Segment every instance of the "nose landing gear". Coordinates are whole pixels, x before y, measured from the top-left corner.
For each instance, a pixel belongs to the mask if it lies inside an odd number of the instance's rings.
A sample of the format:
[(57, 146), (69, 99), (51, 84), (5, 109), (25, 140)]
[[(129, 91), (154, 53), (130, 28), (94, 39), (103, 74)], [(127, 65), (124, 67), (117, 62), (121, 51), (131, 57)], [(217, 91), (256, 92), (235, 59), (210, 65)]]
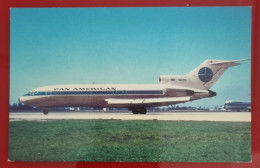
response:
[(43, 109), (43, 114), (46, 115), (48, 114), (48, 109)]

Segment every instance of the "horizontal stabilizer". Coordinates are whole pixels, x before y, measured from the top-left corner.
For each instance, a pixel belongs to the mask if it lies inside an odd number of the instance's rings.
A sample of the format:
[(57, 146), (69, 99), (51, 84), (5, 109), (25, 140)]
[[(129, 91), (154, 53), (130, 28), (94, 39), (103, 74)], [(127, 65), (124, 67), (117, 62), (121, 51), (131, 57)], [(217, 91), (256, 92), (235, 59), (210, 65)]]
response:
[(137, 99), (112, 99), (114, 98), (105, 99), (105, 102), (106, 100), (108, 104), (133, 104), (131, 105), (137, 104), (135, 105), (145, 104), (162, 103), (171, 103), (172, 101), (173, 105), (175, 103), (185, 102), (190, 100), (190, 97), (188, 96), (184, 97), (180, 97), (166, 98), (153, 98)]
[(220, 65), (235, 66), (241, 64), (236, 62), (239, 62), (249, 60), (251, 59), (240, 59), (240, 60), (226, 61), (216, 61), (212, 63), (208, 63), (211, 65)]

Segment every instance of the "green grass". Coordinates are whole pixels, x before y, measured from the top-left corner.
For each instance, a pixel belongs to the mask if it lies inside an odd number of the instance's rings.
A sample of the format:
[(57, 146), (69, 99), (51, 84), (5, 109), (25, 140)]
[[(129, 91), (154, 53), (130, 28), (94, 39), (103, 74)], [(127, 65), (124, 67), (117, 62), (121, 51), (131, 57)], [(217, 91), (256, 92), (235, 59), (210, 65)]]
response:
[(10, 122), (9, 146), (9, 159), (15, 161), (114, 161), (167, 162), (249, 162), (251, 159), (251, 123), (247, 122), (210, 122), (176, 121), (132, 121), (110, 120), (49, 120), (44, 122), (34, 121), (14, 121)]

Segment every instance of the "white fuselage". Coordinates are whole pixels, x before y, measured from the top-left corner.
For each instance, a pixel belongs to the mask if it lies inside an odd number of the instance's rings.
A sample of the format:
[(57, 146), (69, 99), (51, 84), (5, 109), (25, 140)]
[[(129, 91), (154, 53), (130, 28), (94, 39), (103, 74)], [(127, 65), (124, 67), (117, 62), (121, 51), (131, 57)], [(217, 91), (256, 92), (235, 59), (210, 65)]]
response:
[(100, 107), (124, 107), (132, 110), (133, 114), (146, 114), (146, 107), (163, 106), (181, 103), (203, 98), (216, 96), (215, 92), (209, 90), (212, 86), (226, 70), (227, 68), (238, 65), (240, 61), (244, 61), (249, 59), (243, 59), (241, 60), (235, 60), (231, 61), (221, 60), (206, 60), (199, 66), (186, 75), (161, 75), (159, 78), (159, 84), (97, 84), (75, 85), (59, 85), (42, 87), (33, 90), (19, 99), (23, 104), (42, 108), (44, 114), (48, 114), (48, 107)]
[[(42, 108), (55, 107), (123, 107), (130, 108), (136, 105), (132, 104), (108, 104), (107, 99), (118, 99), (122, 100), (127, 99), (149, 99), (177, 97), (190, 96), (190, 101), (193, 100), (208, 97), (210, 96), (209, 91), (205, 90), (194, 89), (190, 88), (165, 84), (88, 84), (86, 85), (62, 85), (48, 86), (35, 89), (31, 91), (27, 94), (21, 97), (20, 96), (20, 101), (28, 105)], [(143, 106), (146, 107), (158, 106), (158, 104), (158, 103), (155, 104), (151, 103)], [(175, 104), (170, 102), (163, 102), (159, 104), (160, 105), (164, 105)]]

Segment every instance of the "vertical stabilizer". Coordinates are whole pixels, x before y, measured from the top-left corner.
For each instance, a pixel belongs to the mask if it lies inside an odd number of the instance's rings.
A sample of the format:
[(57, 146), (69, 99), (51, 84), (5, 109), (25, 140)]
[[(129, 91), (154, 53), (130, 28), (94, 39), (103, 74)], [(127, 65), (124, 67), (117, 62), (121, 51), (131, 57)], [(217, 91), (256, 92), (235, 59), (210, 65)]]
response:
[(204, 61), (201, 65), (189, 73), (187, 74), (188, 84), (191, 88), (192, 87), (200, 89), (204, 89), (207, 90), (211, 88), (213, 85), (229, 67), (235, 66), (241, 64), (237, 62), (248, 60), (250, 59), (242, 59), (240, 60), (227, 61), (225, 60), (208, 60)]
[(248, 60), (250, 59), (242, 59), (240, 60), (227, 61), (225, 60), (206, 60), (198, 67), (186, 75), (161, 75), (159, 78), (159, 82), (162, 84), (169, 84), (186, 87), (198, 89), (209, 90), (213, 85), (229, 67), (235, 66), (241, 64), (237, 62)]

